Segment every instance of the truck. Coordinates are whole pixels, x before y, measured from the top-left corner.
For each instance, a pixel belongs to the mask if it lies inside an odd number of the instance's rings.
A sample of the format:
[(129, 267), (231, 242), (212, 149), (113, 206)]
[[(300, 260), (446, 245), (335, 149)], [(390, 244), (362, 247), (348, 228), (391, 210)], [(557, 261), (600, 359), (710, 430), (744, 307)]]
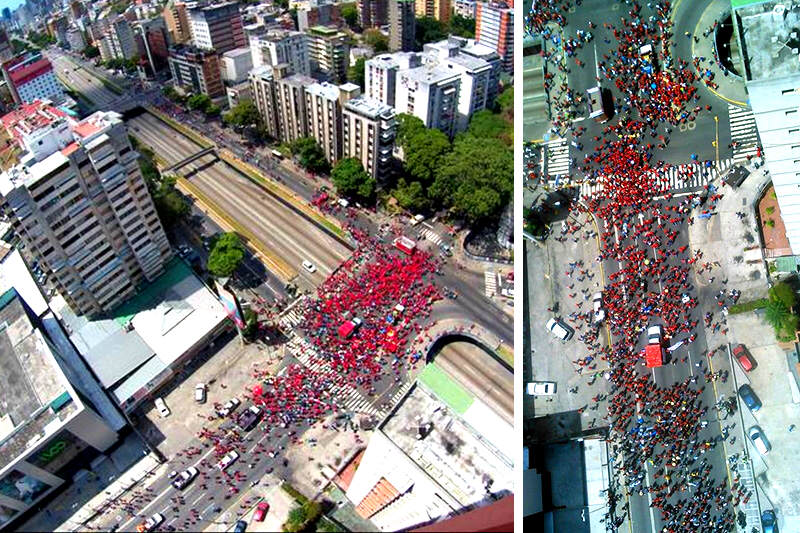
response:
[(648, 74), (653, 74), (656, 69), (656, 65), (655, 56), (653, 50), (652, 44), (645, 44), (640, 47), (639, 53), (641, 64), (642, 71)]
[(645, 362), (645, 366), (649, 368), (661, 367), (665, 361), (665, 355), (662, 340), (662, 330), (660, 325), (654, 325), (649, 327), (647, 331), (648, 339), (648, 343), (644, 350)]
[(338, 330), (338, 334), (340, 338), (346, 339), (351, 337), (362, 323), (362, 320), (357, 317), (346, 321), (339, 326)]
[(415, 252), (416, 248), (416, 242), (410, 238), (403, 236), (401, 236), (394, 239), (393, 243), (394, 247), (402, 251), (407, 255), (411, 255)]
[(587, 98), (587, 105), (589, 114), (588, 118), (592, 119), (601, 124), (607, 122), (611, 117), (606, 106), (604, 105), (603, 96), (603, 91), (600, 86), (596, 86), (587, 90), (586, 94)]

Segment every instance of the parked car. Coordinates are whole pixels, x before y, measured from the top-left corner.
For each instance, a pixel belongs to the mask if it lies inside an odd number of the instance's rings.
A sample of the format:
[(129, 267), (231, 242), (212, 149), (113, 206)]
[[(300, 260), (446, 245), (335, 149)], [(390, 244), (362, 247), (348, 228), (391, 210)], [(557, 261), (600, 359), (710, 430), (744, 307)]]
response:
[(253, 516), (254, 521), (262, 522), (265, 518), (270, 506), (268, 502), (262, 500), (257, 506)]
[(207, 390), (205, 383), (199, 383), (195, 385), (194, 394), (194, 398), (197, 403), (205, 403)]
[(738, 392), (739, 396), (748, 408), (753, 412), (757, 412), (760, 408), (762, 404), (760, 400), (749, 385), (744, 384), (739, 387)]
[(757, 364), (747, 349), (743, 344), (739, 344), (733, 348), (732, 352), (734, 357), (741, 367), (747, 372), (748, 372), (755, 368)]
[(775, 512), (771, 509), (767, 510), (764, 510), (761, 515), (761, 521), (763, 533), (773, 533), (776, 531), (777, 521)]
[(551, 395), (555, 394), (556, 390), (556, 382), (530, 382), (526, 384), (526, 394), (531, 395)]
[(763, 433), (763, 431), (760, 427), (756, 425), (751, 427), (748, 431), (748, 435), (751, 440), (753, 444), (760, 454), (764, 455), (768, 454), (771, 449), (771, 444)]
[(229, 467), (238, 460), (239, 456), (238, 452), (232, 450), (225, 455), (218, 463), (218, 468), (223, 471)]
[(551, 318), (546, 325), (546, 329), (554, 335), (562, 340), (566, 341), (571, 339), (574, 334), (574, 329), (569, 326), (561, 320), (555, 318)]
[(222, 418), (226, 417), (234, 411), (241, 403), (239, 399), (234, 397), (226, 402), (221, 409), (217, 410), (218, 416)]
[(179, 490), (181, 490), (188, 486), (192, 481), (199, 473), (198, 469), (194, 467), (189, 467), (178, 475), (172, 482), (173, 487)]
[(155, 406), (160, 416), (164, 418), (170, 415), (170, 411), (161, 397), (155, 398)]

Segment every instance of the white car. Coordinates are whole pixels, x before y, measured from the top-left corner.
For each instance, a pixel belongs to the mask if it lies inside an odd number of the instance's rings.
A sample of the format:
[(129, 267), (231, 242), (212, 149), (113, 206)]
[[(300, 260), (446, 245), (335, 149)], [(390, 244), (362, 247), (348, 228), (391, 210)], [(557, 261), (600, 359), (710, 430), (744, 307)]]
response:
[(574, 330), (562, 321), (555, 318), (551, 318), (546, 325), (546, 329), (554, 335), (560, 339), (565, 341), (571, 339), (574, 334)]
[(648, 327), (647, 331), (648, 341), (649, 344), (662, 344), (662, 329), (660, 325), (654, 325), (649, 327)]
[(605, 310), (603, 307), (603, 297), (602, 292), (596, 292), (593, 297), (593, 309), (594, 313), (593, 317), (596, 324), (602, 322), (605, 318)]
[(165, 520), (163, 515), (159, 513), (155, 513), (144, 522), (137, 527), (137, 532), (147, 532), (154, 531)]
[(170, 415), (170, 411), (161, 397), (155, 398), (155, 406), (160, 416), (164, 418)]
[(314, 264), (307, 260), (302, 261), (302, 267), (307, 271), (310, 273), (314, 273), (316, 270), (316, 266), (315, 268)]
[(224, 471), (226, 469), (238, 460), (239, 456), (238, 452), (234, 451), (230, 451), (221, 459), (217, 465), (219, 469)]
[(239, 399), (234, 397), (226, 402), (221, 409), (217, 411), (218, 416), (222, 418), (226, 417), (236, 409), (241, 403)]
[(531, 382), (526, 384), (526, 394), (531, 395), (554, 395), (556, 391), (556, 382)]
[(770, 443), (763, 433), (763, 431), (760, 427), (756, 425), (751, 427), (748, 431), (748, 435), (752, 442), (755, 447), (762, 456), (768, 454), (771, 449), (771, 445)]
[(199, 383), (195, 385), (194, 394), (194, 398), (197, 403), (205, 403), (206, 399), (206, 391), (207, 391), (205, 383)]
[(179, 474), (171, 483), (176, 489), (181, 490), (188, 486), (191, 482), (199, 473), (198, 469), (194, 467), (189, 467), (184, 471)]

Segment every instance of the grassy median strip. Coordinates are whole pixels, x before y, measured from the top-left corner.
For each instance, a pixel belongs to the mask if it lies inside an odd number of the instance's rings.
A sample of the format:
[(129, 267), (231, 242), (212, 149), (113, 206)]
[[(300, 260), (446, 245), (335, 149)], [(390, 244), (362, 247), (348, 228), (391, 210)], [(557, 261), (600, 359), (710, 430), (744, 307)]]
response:
[(337, 236), (343, 240), (346, 236), (344, 230), (337, 224), (310, 207), (301, 199), (287, 189), (266, 178), (256, 169), (247, 163), (239, 160), (230, 153), (227, 149), (223, 149), (220, 153), (220, 158), (264, 187), (272, 193), (295, 206), (313, 220), (326, 228)]
[(95, 102), (93, 101), (82, 93), (78, 91), (61, 77), (57, 77), (60, 83), (66, 88), (66, 92), (73, 98), (77, 100), (82, 100), (91, 107), (95, 107)]
[(177, 186), (184, 193), (194, 197), (205, 205), (208, 209), (212, 210), (215, 216), (221, 219), (234, 231), (239, 234), (248, 246), (265, 262), (268, 269), (277, 275), (285, 282), (289, 281), (296, 276), (296, 272), (289, 265), (269, 251), (257, 237), (254, 233), (247, 229), (220, 208), (194, 185), (189, 182), (184, 176), (176, 175)]
[(510, 366), (513, 368), (514, 363), (514, 359), (513, 350), (504, 344), (502, 344), (495, 350), (502, 360), (506, 362)]
[(766, 307), (770, 301), (767, 297), (760, 299), (748, 302), (744, 302), (731, 305), (728, 309), (729, 314), (736, 314), (753, 311), (757, 309), (761, 309)]
[(98, 78), (104, 86), (116, 94), (120, 95), (124, 93), (123, 89), (114, 83), (107, 79), (103, 77), (98, 77)]
[(178, 122), (174, 120), (167, 115), (148, 105), (144, 106), (147, 111), (161, 120), (176, 130), (188, 137), (197, 144), (203, 148), (209, 148), (216, 145), (211, 140)]

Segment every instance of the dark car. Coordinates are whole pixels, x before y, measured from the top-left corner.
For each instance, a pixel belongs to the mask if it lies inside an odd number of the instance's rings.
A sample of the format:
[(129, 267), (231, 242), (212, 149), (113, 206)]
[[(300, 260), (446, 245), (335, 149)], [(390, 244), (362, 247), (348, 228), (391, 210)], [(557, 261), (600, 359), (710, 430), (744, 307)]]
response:
[(760, 408), (762, 404), (760, 400), (749, 385), (744, 384), (738, 388), (738, 394), (747, 407), (753, 412), (757, 412)]
[(238, 520), (235, 525), (235, 527), (233, 530), (234, 533), (242, 533), (246, 532), (247, 524), (248, 523), (242, 520)]
[(260, 419), (262, 412), (261, 408), (256, 406), (252, 406), (240, 414), (237, 420), (237, 423), (242, 430), (247, 431), (253, 429)]
[(749, 170), (742, 166), (737, 166), (731, 169), (723, 179), (723, 182), (734, 188), (739, 187), (746, 179), (750, 174)]
[(776, 516), (774, 511), (770, 509), (762, 512), (761, 516), (761, 520), (763, 533), (775, 533), (777, 530), (777, 523)]
[(732, 352), (734, 357), (743, 369), (748, 372), (755, 368), (757, 364), (750, 354), (746, 347), (742, 343), (733, 348)]

